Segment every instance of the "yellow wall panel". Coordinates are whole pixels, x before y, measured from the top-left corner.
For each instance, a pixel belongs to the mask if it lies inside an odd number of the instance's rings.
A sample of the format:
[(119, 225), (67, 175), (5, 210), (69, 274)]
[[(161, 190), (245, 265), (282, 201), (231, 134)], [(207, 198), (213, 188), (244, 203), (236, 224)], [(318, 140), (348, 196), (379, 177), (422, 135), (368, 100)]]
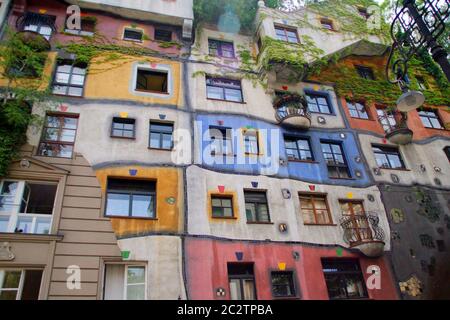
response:
[[(182, 231), (184, 218), (182, 214), (183, 202), (184, 204), (182, 185), (182, 170), (174, 168), (152, 168), (136, 166), (107, 168), (96, 171), (96, 175), (100, 183), (103, 195), (106, 195), (107, 179), (109, 177), (132, 179), (146, 179), (156, 181), (156, 192), (157, 196), (156, 205), (156, 219), (122, 218), (111, 218), (113, 228), (117, 236), (129, 236), (151, 232), (165, 232), (178, 233)], [(136, 174), (132, 177), (129, 170), (136, 170)]]

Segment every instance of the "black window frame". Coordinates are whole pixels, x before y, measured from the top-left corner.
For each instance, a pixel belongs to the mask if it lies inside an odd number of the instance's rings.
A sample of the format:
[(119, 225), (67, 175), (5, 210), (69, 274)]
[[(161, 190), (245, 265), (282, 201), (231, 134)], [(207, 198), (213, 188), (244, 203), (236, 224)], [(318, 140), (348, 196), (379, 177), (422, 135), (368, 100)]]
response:
[[(247, 280), (252, 280), (253, 282), (254, 294), (255, 300), (257, 300), (257, 294), (256, 281), (254, 271), (254, 263), (252, 262), (228, 262), (227, 265), (227, 272), (228, 282), (230, 285), (230, 280), (238, 280), (240, 284), (241, 293), (241, 297), (245, 297), (244, 290), (244, 281)], [(249, 273), (248, 272), (242, 273), (230, 273), (230, 269), (233, 267), (244, 269), (246, 267), (250, 269), (250, 265), (253, 272)], [(231, 297), (231, 292), (230, 294), (230, 299)]]
[[(288, 43), (293, 43), (298, 44), (300, 43), (300, 39), (299, 37), (297, 28), (288, 26), (284, 26), (275, 24), (274, 26), (276, 37), (278, 40), (287, 42)], [(290, 38), (288, 34), (288, 31), (294, 33), (296, 38), (296, 41), (289, 41)], [(279, 31), (283, 31), (284, 35), (282, 39), (280, 38), (281, 36), (276, 32)]]
[[(217, 219), (231, 219), (235, 218), (234, 206), (233, 205), (234, 198), (232, 195), (212, 194), (211, 195), (211, 217)], [(215, 215), (214, 213), (214, 209), (217, 208), (222, 209), (222, 214), (224, 215)], [(226, 216), (224, 212), (225, 207), (226, 208), (230, 208), (231, 210), (231, 216)], [(221, 206), (214, 206), (213, 201), (215, 199), (219, 199), (221, 202)], [(230, 207), (224, 206), (222, 200), (229, 200), (230, 202)]]
[[(390, 146), (386, 146), (382, 145), (372, 144), (372, 151), (374, 154), (376, 163), (379, 168), (387, 169), (391, 169), (404, 170), (406, 169), (405, 163), (398, 147)], [(398, 157), (401, 164), (401, 167), (393, 167), (389, 158), (387, 155), (394, 155)], [(386, 160), (389, 165), (389, 166), (380, 165), (378, 161), (376, 155), (379, 154), (384, 155)], [(374, 148), (378, 148), (382, 152), (374, 150)]]
[[(131, 139), (135, 139), (136, 135), (136, 120), (133, 118), (129, 118), (113, 117), (111, 125), (111, 131), (110, 136), (114, 138)], [(131, 124), (133, 125), (133, 129), (131, 130), (123, 128), (115, 128), (115, 123)], [(116, 136), (115, 131), (128, 132), (132, 132), (132, 136), (131, 137), (123, 135), (117, 135)]]
[[(311, 142), (309, 138), (303, 137), (298, 137), (290, 135), (285, 135), (284, 138), (284, 144), (288, 161), (305, 162), (314, 162), (315, 160), (314, 154), (312, 149), (311, 146)], [(301, 152), (299, 151), (306, 151), (310, 153), (311, 157), (311, 159), (302, 159), (301, 156)], [(293, 158), (289, 155), (287, 151), (288, 149), (291, 150), (295, 150), (296, 152), (299, 156), (298, 158)], [(308, 145), (308, 149), (301, 149), (298, 142), (301, 140), (302, 141), (306, 141), (307, 145)], [(285, 145), (287, 141), (294, 142), (296, 146), (296, 149), (289, 148)]]
[[(294, 298), (298, 297), (296, 281), (295, 276), (295, 272), (292, 270), (286, 270), (282, 271), (278, 270), (276, 271), (270, 271), (271, 286), (272, 297), (279, 299), (288, 298)], [(287, 295), (281, 295), (276, 293), (274, 289), (276, 288), (274, 287), (282, 287), (280, 286), (286, 287), (286, 285), (274, 284), (274, 276), (283, 276), (284, 278), (289, 277), (287, 286), (289, 286), (289, 290), (293, 292), (292, 293)]]
[[(234, 154), (233, 147), (233, 145), (232, 128), (228, 127), (214, 126), (209, 126), (208, 130), (210, 141), (211, 156), (212, 155), (221, 155), (225, 156)], [(216, 140), (221, 140), (220, 147), (222, 152), (220, 153), (213, 152), (212, 147), (212, 145), (217, 143)], [(212, 130), (216, 130), (221, 133), (221, 139), (216, 139), (220, 137), (218, 137), (214, 135), (212, 135)], [(230, 150), (226, 150), (227, 152), (223, 152), (224, 148), (228, 149), (228, 143), (226, 142), (229, 142)]]
[(325, 18), (321, 18), (320, 21), (321, 27), (327, 30), (333, 31), (337, 30), (335, 28), (334, 22), (331, 19)]
[[(322, 153), (328, 170), (329, 178), (336, 179), (351, 179), (352, 177), (349, 166), (343, 146), (343, 142), (334, 141), (322, 140), (320, 141)], [(324, 154), (331, 154), (334, 164), (329, 163), (326, 158)], [(335, 168), (339, 176), (330, 176), (330, 168)], [(322, 147), (324, 144), (329, 145), (331, 152), (324, 152)], [(339, 154), (335, 153), (332, 146), (337, 146), (341, 149)], [(336, 162), (337, 155), (342, 155), (343, 163)], [(342, 169), (347, 176), (341, 174)]]
[[(157, 219), (157, 182), (158, 181), (154, 180), (131, 179), (112, 177), (108, 177), (107, 181), (105, 203), (104, 216), (109, 218), (114, 217), (119, 218), (123, 218), (146, 219), (153, 220)], [(108, 209), (108, 198), (109, 194), (125, 194), (130, 196), (128, 211), (128, 216), (120, 215), (108, 215), (107, 211)], [(133, 208), (133, 195), (142, 196), (146, 196), (150, 195), (153, 200), (153, 216), (149, 217), (133, 216), (132, 206)], [(153, 191), (143, 191), (123, 189), (118, 189), (110, 192), (109, 184), (111, 180), (117, 180), (130, 182), (132, 184), (133, 181), (145, 181), (151, 183), (155, 186)]]
[[(240, 80), (231, 79), (214, 77), (210, 76), (206, 76), (206, 96), (208, 100), (213, 100), (230, 102), (237, 103), (244, 103), (242, 85), (242, 81)], [(223, 99), (219, 98), (213, 98), (209, 96), (208, 88), (221, 88), (222, 92)], [(227, 89), (231, 90), (240, 91), (240, 101), (233, 100), (227, 99)]]
[[(367, 108), (365, 103), (361, 101), (347, 101), (347, 105), (349, 112), (349, 113), (352, 118), (366, 120), (370, 120), (370, 116)], [(362, 106), (362, 111), (357, 107), (358, 105)], [(367, 117), (362, 117), (361, 114), (365, 114), (366, 116)], [(355, 111), (357, 116), (351, 113)]]
[[(83, 98), (84, 94), (88, 67), (86, 63), (80, 63), (75, 60), (65, 59), (58, 59), (53, 77), (52, 86), (52, 92), (54, 95)], [(74, 75), (83, 77), (83, 85), (76, 84), (72, 84), (72, 79)], [(68, 74), (69, 76), (67, 83), (62, 82), (58, 82), (57, 79), (58, 74)], [(69, 94), (70, 88), (76, 88), (81, 89), (81, 94), (77, 95)], [(59, 68), (64, 66), (70, 66), (69, 72), (58, 71), (58, 67)], [(65, 87), (65, 93), (61, 93), (55, 92), (55, 87)], [(74, 73), (75, 68), (82, 69), (84, 70), (84, 74), (80, 73)]]
[[(134, 90), (138, 92), (149, 93), (165, 95), (169, 95), (170, 94), (169, 89), (169, 72), (164, 70), (156, 70), (138, 66), (136, 71), (135, 88)], [(154, 90), (148, 89), (148, 83), (146, 82), (145, 86), (139, 83), (139, 79), (141, 71), (143, 73), (152, 74), (155, 76), (164, 75), (165, 77), (165, 88), (163, 83), (163, 86), (162, 91), (158, 90)], [(146, 89), (139, 88), (139, 86), (144, 86), (145, 88)], [(147, 77), (144, 77), (146, 80), (147, 82)]]
[(171, 42), (173, 38), (173, 32), (174, 31), (163, 28), (159, 28), (157, 26), (154, 30), (154, 40), (162, 42)]
[[(427, 109), (423, 108), (423, 109), (417, 111), (422, 124), (425, 128), (430, 129), (443, 130), (445, 129), (442, 122), (437, 110), (433, 109)], [(435, 127), (433, 123), (430, 119), (435, 119), (439, 123), (439, 127)], [(432, 126), (427, 126), (424, 122), (424, 118), (428, 119), (427, 120), (431, 125)]]
[(369, 80), (376, 80), (373, 68), (366, 66), (359, 65), (355, 65), (355, 68), (359, 76), (364, 79)]
[[(208, 41), (208, 51), (209, 55), (227, 59), (235, 59), (236, 55), (234, 43), (233, 41), (229, 41), (213, 39), (209, 38)], [(223, 45), (229, 45), (232, 50), (223, 50)], [(231, 56), (222, 55), (224, 51), (233, 53), (232, 54)]]
[[(144, 35), (144, 31), (142, 30), (129, 27), (125, 27), (123, 33), (122, 40), (127, 41), (129, 41), (141, 43), (143, 42)], [(140, 34), (140, 38), (139, 39), (131, 37), (127, 37), (127, 32), (129, 33)]]
[[(159, 150), (172, 151), (174, 147), (174, 135), (173, 137), (175, 127), (173, 122), (167, 122), (154, 120), (150, 120), (149, 125), (149, 149)], [(152, 132), (152, 124), (156, 124), (155, 125), (168, 127), (170, 126), (172, 130), (170, 131), (171, 137), (171, 147), (169, 148), (163, 148), (163, 137), (164, 135), (169, 133), (169, 131), (163, 131), (158, 129), (158, 130), (154, 129)], [(152, 134), (158, 134), (159, 136), (159, 147), (153, 147), (151, 146)]]
[[(257, 223), (264, 224), (271, 223), (270, 210), (267, 195), (267, 191), (261, 190), (244, 190), (244, 198), (246, 214), (247, 223), (254, 224), (259, 224)], [(248, 203), (254, 204), (255, 212), (255, 220), (249, 220), (247, 215), (247, 211), (246, 207)], [(265, 205), (267, 209), (267, 221), (263, 221), (261, 218), (261, 213), (258, 205)]]
[[(322, 270), (325, 280), (327, 288), (328, 295), (330, 300), (345, 300), (350, 299), (352, 300), (367, 299), (369, 298), (365, 280), (363, 274), (359, 261), (360, 260), (348, 258), (322, 258), (321, 261), (322, 266)], [(361, 283), (363, 290), (363, 296), (354, 298), (350, 297), (345, 287), (340, 287), (339, 289), (344, 290), (346, 297), (342, 298), (338, 297), (338, 298), (331, 296), (328, 278), (332, 276), (338, 277), (339, 280), (337, 281), (341, 286), (346, 283), (346, 279), (350, 276), (355, 277)], [(354, 270), (346, 270), (340, 271), (337, 264), (346, 264), (350, 265), (351, 263), (354, 267)], [(325, 271), (327, 270), (337, 270), (335, 271)]]
[[(313, 92), (305, 92), (306, 100), (307, 107), (309, 112), (319, 114), (333, 115), (333, 109), (328, 95), (326, 94), (317, 93)], [(319, 98), (325, 99), (327, 105), (328, 111), (329, 112), (324, 112), (322, 108), (324, 104), (320, 104), (318, 101)], [(312, 111), (310, 107), (310, 103), (309, 99), (314, 100), (316, 106), (318, 110), (319, 111)]]

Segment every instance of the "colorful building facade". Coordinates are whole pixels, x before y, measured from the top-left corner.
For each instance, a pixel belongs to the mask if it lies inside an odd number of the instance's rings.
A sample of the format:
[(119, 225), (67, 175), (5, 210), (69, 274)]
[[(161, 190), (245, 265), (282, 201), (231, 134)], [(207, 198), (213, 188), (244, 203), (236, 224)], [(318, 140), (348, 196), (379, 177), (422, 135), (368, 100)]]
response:
[[(47, 57), (40, 80), (51, 92), (48, 105), (35, 104), (32, 110), (44, 123), (28, 127), (27, 139), (1, 179), (0, 234), (0, 294), (15, 299), (187, 299), (191, 300), (310, 299), (428, 299), (449, 297), (445, 280), (449, 271), (450, 190), (449, 167), (448, 94), (418, 61), (411, 76), (411, 86), (423, 90), (427, 98), (424, 108), (403, 115), (395, 111), (396, 88), (388, 90), (382, 74), (387, 61), (388, 43), (379, 33), (348, 32), (345, 22), (312, 7), (289, 13), (267, 7), (259, 0), (253, 31), (231, 30), (222, 23), (194, 22), (193, 1), (116, 2), (100, 1), (15, 0), (6, 6), (5, 22), (30, 47), (38, 38)], [(71, 28), (71, 4), (81, 5), (81, 28)], [(349, 12), (358, 23), (364, 22), (363, 7), (350, 7)], [(4, 279), (15, 279), (7, 289)]]

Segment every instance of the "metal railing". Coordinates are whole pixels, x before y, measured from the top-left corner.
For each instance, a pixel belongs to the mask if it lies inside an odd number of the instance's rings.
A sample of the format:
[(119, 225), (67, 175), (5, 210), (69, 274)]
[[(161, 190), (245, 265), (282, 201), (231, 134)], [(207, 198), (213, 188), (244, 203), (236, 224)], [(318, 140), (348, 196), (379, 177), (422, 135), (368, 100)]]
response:
[(344, 233), (344, 241), (352, 247), (360, 245), (364, 243), (373, 242), (383, 242), (385, 238), (385, 234), (383, 230), (379, 225), (379, 216), (375, 213), (367, 213), (364, 215), (346, 215), (342, 216), (340, 220), (340, 224), (343, 229)]
[(280, 98), (274, 102), (274, 107), (276, 110), (275, 117), (278, 122), (282, 122), (286, 119), (292, 117), (304, 117), (311, 120), (311, 114), (308, 110), (307, 106), (305, 105), (303, 97), (298, 95), (288, 95)]

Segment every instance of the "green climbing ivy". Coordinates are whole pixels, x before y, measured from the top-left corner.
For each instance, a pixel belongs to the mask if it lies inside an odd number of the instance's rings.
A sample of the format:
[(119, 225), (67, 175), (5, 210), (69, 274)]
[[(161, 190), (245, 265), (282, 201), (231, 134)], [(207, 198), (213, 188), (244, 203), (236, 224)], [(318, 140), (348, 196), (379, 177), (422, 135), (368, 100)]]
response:
[(47, 56), (47, 52), (44, 51), (45, 47), (39, 37), (23, 39), (23, 34), (17, 34), (8, 30), (6, 39), (0, 48), (0, 77), (3, 83), (1, 88), (2, 94), (0, 102), (0, 177), (6, 175), (9, 164), (18, 154), (20, 146), (26, 142), (26, 131), (29, 125), (38, 123), (42, 120), (37, 116), (31, 113), (31, 107), (41, 104), (45, 101), (47, 105), (49, 96), (48, 85), (49, 80), (43, 74), (44, 67)]

